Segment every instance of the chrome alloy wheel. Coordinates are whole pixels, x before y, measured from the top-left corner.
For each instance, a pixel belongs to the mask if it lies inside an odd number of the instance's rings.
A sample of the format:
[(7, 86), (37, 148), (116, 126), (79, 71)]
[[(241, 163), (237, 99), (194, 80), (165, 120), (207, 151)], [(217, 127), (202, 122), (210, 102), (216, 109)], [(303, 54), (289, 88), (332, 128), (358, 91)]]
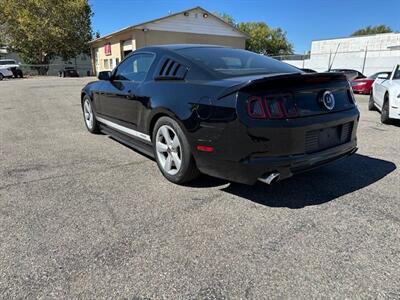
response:
[(181, 167), (182, 163), (182, 150), (180, 142), (178, 137), (173, 128), (167, 125), (162, 125), (158, 130), (156, 136), (156, 149), (158, 161), (160, 162), (161, 166), (165, 172), (171, 175), (174, 175), (178, 173)]
[(91, 129), (93, 128), (93, 119), (94, 117), (90, 101), (89, 99), (85, 99), (83, 108), (84, 112), (85, 121), (88, 128)]

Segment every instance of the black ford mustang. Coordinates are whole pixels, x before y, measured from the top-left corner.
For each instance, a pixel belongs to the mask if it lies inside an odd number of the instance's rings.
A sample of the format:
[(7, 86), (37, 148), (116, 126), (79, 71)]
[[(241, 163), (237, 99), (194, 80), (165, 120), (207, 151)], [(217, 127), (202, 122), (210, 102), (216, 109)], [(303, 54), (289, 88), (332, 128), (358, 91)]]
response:
[(112, 72), (100, 72), (98, 81), (90, 83), (82, 89), (81, 100), (86, 127), (92, 133), (103, 132), (124, 143), (154, 157), (163, 175), (173, 183), (183, 183), (193, 179), (201, 172), (213, 176), (247, 184), (254, 184), (257, 179), (269, 184), (349, 155), (356, 151), (356, 132), (359, 114), (350, 85), (343, 74), (329, 73), (307, 74), (298, 69), (267, 57), (243, 50), (207, 45), (167, 45), (142, 48), (125, 58)]

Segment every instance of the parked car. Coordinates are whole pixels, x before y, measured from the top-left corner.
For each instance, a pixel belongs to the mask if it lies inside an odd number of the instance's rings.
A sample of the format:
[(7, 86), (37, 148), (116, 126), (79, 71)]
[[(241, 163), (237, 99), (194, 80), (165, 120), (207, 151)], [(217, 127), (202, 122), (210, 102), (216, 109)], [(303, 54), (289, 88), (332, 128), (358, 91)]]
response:
[(1, 66), (0, 67), (0, 81), (4, 79), (5, 78), (9, 78), (13, 77), (13, 74), (10, 68), (5, 68)]
[(367, 77), (360, 72), (356, 70), (350, 69), (332, 69), (327, 72), (332, 72), (341, 73), (345, 74), (345, 75), (349, 81), (351, 81), (357, 79), (365, 78)]
[(243, 50), (207, 45), (166, 45), (141, 48), (129, 55), (111, 72), (99, 72), (99, 80), (88, 84), (82, 89), (81, 100), (85, 125), (91, 133), (102, 132), (155, 158), (162, 174), (170, 181), (179, 184), (190, 181), (202, 173), (240, 183), (253, 184), (258, 180), (268, 184), (317, 167), (352, 154), (356, 151), (356, 132), (359, 114), (350, 85), (343, 74), (325, 73), (306, 74), (294, 67), (267, 57)]
[(61, 77), (79, 77), (79, 73), (76, 69), (75, 67), (70, 66), (66, 66), (58, 72), (58, 76)]
[(0, 67), (4, 68), (8, 68), (13, 74), (12, 76), (15, 78), (23, 78), (23, 71), (22, 71), (19, 63), (12, 59), (2, 59), (4, 60), (0, 60)]
[(391, 72), (379, 72), (365, 78), (356, 79), (351, 82), (352, 88), (353, 88), (353, 92), (363, 94), (367, 94), (368, 96), (371, 92), (373, 83), (377, 77), (385, 73), (388, 77), (389, 76)]
[(378, 109), (381, 113), (381, 122), (386, 124), (390, 123), (392, 119), (400, 119), (400, 65), (397, 65), (389, 75), (387, 73), (383, 73), (377, 77), (372, 86), (372, 91), (370, 96), (369, 105), (369, 110), (373, 110)]
[(312, 69), (306, 68), (303, 68), (299, 69), (306, 73), (316, 73), (318, 72)]

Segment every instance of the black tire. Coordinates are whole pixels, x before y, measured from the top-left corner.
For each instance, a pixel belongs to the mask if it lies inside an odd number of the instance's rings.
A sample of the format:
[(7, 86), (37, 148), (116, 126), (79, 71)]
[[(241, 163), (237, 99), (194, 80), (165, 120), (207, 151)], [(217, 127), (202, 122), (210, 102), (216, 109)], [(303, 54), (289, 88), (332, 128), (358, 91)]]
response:
[(0, 74), (0, 80), (1, 82), (4, 78), (4, 76), (1, 72)]
[(65, 72), (62, 72), (62, 77), (65, 78)]
[(368, 110), (371, 111), (375, 111), (376, 109), (375, 104), (374, 106), (374, 101), (373, 97), (372, 90), (371, 91), (368, 104)]
[[(159, 168), (165, 178), (172, 182), (176, 184), (182, 184), (191, 181), (200, 175), (191, 152), (191, 148), (187, 139), (183, 131), (177, 122), (171, 118), (167, 117), (162, 117), (156, 121), (152, 135), (153, 147), (154, 154)], [(158, 156), (156, 147), (157, 135), (158, 130), (165, 125), (166, 125), (173, 129), (174, 133), (176, 133), (180, 143), (181, 155), (181, 164), (180, 168), (176, 174), (172, 175), (166, 172), (163, 167), (160, 161)]]
[(389, 111), (389, 101), (388, 96), (385, 96), (384, 105), (383, 103), (381, 114), (381, 122), (384, 124), (390, 124)]
[[(91, 98), (89, 96), (85, 95), (83, 98), (82, 103), (82, 109), (84, 121), (86, 127), (89, 132), (93, 134), (97, 134), (100, 133), (99, 123), (98, 122), (95, 117), (93, 110)], [(86, 100), (90, 107), (92, 114), (92, 125), (91, 127), (87, 124), (89, 123), (86, 118), (85, 107), (84, 108)]]
[(18, 70), (18, 76), (19, 78), (23, 78), (23, 74), (22, 70)]

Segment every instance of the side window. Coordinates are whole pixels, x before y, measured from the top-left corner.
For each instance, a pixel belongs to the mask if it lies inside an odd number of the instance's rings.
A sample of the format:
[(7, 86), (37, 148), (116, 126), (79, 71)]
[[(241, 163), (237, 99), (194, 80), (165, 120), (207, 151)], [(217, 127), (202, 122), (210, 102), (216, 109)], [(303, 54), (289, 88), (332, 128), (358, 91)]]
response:
[(137, 54), (132, 56), (128, 58), (119, 65), (115, 75), (115, 80), (143, 81), (154, 59), (155, 55), (146, 53), (141, 54)]

